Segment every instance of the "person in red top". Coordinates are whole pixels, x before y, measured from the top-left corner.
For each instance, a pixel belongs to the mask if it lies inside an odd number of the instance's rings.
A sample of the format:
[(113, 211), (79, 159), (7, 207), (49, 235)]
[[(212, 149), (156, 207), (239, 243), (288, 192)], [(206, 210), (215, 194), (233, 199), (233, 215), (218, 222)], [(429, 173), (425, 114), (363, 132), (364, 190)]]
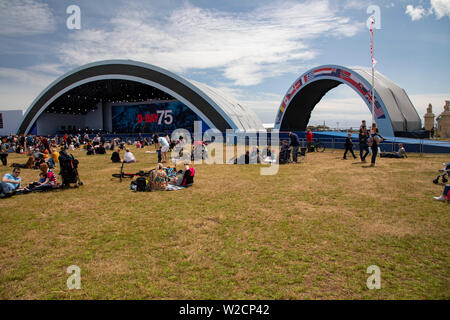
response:
[(56, 177), (52, 171), (51, 171), (46, 163), (42, 163), (40, 166), (40, 171), (45, 175), (46, 179), (42, 184), (41, 182), (41, 186), (44, 186), (48, 188), (55, 187), (57, 183), (56, 181)]
[(178, 186), (184, 187), (188, 187), (192, 185), (193, 185), (194, 181), (195, 171), (194, 167), (190, 167), (188, 162), (186, 160), (184, 163), (184, 169), (185, 169), (180, 176), (172, 181), (171, 184), (174, 184)]
[(56, 177), (54, 173), (49, 169), (47, 164), (46, 163), (42, 163), (39, 168), (40, 170), (40, 178), (39, 182), (35, 182), (29, 185), (27, 189), (26, 190), (27, 192), (34, 191), (43, 191), (52, 189), (56, 187), (57, 185)]
[(182, 187), (187, 187), (191, 186), (194, 182), (195, 171), (194, 167), (189, 167), (189, 165), (187, 164), (185, 164), (185, 169), (183, 177), (181, 184)]
[(313, 134), (309, 128), (307, 131), (306, 138), (307, 146), (307, 150), (310, 151), (310, 147), (312, 143), (313, 139)]

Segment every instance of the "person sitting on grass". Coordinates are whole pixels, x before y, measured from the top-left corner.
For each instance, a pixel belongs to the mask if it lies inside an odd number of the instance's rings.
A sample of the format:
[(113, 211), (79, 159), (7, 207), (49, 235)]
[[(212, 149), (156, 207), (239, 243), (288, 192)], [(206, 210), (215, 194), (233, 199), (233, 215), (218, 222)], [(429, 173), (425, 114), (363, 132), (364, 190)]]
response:
[(87, 155), (94, 155), (95, 153), (95, 149), (92, 143), (93, 142), (89, 142), (87, 145)]
[(155, 169), (152, 173), (150, 178), (150, 182), (152, 191), (165, 191), (167, 187), (169, 179), (167, 176), (166, 172), (163, 168), (163, 167), (162, 163), (158, 163)]
[(51, 156), (55, 163), (55, 166), (58, 162), (59, 164), (59, 153), (55, 147), (53, 150), (52, 148), (52, 151)]
[(450, 184), (448, 184), (444, 186), (444, 188), (443, 193), (438, 197), (434, 197), (433, 196), (434, 200), (441, 201), (450, 201)]
[(41, 164), (46, 163), (44, 159), (42, 158), (37, 158), (37, 159), (35, 158), (33, 169), (39, 169)]
[[(261, 155), (260, 156), (260, 151), (258, 147), (253, 147), (252, 153), (250, 155), (250, 163), (257, 163), (259, 164), (263, 162)], [(298, 148), (297, 149), (298, 151)]]
[(50, 157), (49, 152), (48, 154), (48, 150), (44, 150), (44, 157), (43, 155), (44, 161), (47, 161)]
[(45, 162), (47, 164), (50, 169), (54, 169), (56, 165), (52, 157), (48, 158)]
[(114, 151), (111, 156), (111, 161), (114, 163), (121, 163), (122, 161), (121, 157), (120, 156), (120, 150), (118, 147), (117, 151)]
[[(51, 189), (55, 187), (56, 187), (57, 183), (55, 174), (50, 170), (47, 164), (44, 163), (40, 165), (40, 174), (41, 180), (37, 184), (37, 185), (32, 188), (32, 191), (42, 191)], [(46, 178), (41, 183), (42, 177)]]
[(132, 152), (131, 153), (129, 149), (126, 149), (126, 153), (125, 151), (123, 162), (126, 163), (131, 163), (136, 162), (136, 159)]
[(95, 149), (95, 153), (98, 154), (106, 154), (106, 150), (103, 144), (101, 144), (97, 145), (94, 149)]
[(250, 155), (249, 151), (246, 151), (245, 154), (243, 154), (239, 157), (234, 158), (230, 161), (233, 161), (234, 164), (250, 164)]
[(288, 163), (289, 157), (289, 147), (286, 140), (283, 140), (282, 143), (281, 149), (279, 155), (279, 162), (280, 164), (284, 164)]
[(35, 191), (39, 190), (38, 187), (44, 184), (47, 179), (47, 175), (43, 172), (41, 171), (39, 175), (39, 181), (29, 184), (27, 188), (25, 188), (25, 190), (31, 192), (31, 191)]
[(12, 167), (27, 169), (32, 169), (34, 166), (35, 161), (33, 156), (31, 156), (27, 159), (29, 160), (24, 164), (15, 163), (11, 164), (11, 168)]
[(185, 160), (184, 165), (184, 170), (180, 171), (178, 177), (174, 178), (170, 183), (178, 186), (184, 187), (188, 187), (191, 186), (194, 182), (195, 171), (194, 167), (190, 167), (189, 162)]
[(380, 157), (393, 158), (407, 158), (407, 156), (405, 148), (404, 148), (402, 143), (399, 143), (398, 145), (398, 149), (399, 148), (397, 152), (382, 152), (380, 153)]
[(21, 186), (20, 168), (14, 168), (12, 174), (5, 174), (2, 179), (0, 183), (0, 198), (3, 198), (11, 196), (15, 194), (16, 192)]
[(181, 182), (179, 185), (183, 187), (189, 187), (189, 186), (193, 185), (194, 181), (195, 172), (195, 168), (189, 166), (189, 163), (185, 162), (185, 170), (184, 170)]
[(33, 156), (35, 161), (39, 161), (39, 162), (44, 159), (44, 153), (40, 152), (41, 151), (37, 148), (35, 148), (32, 153)]

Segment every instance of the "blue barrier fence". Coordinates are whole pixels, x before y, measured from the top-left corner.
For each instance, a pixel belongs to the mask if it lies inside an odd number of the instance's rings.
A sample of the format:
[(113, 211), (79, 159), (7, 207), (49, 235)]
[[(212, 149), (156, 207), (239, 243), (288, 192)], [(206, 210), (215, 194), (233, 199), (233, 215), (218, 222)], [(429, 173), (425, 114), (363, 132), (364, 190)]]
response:
[[(390, 137), (386, 137), (386, 140), (379, 145), (382, 152), (394, 152), (398, 150), (398, 144), (402, 142), (407, 152), (418, 153), (450, 153), (450, 141), (441, 141), (425, 139), (419, 139)], [(346, 134), (339, 132), (313, 132), (314, 136), (314, 141), (323, 143), (327, 149), (345, 149), (345, 140)], [(104, 137), (107, 140), (121, 136), (125, 141), (130, 140), (134, 141), (140, 136), (137, 134), (125, 134), (119, 135), (109, 134), (105, 134)], [(299, 140), (304, 148), (306, 145), (306, 132), (295, 132), (299, 136)], [(357, 134), (352, 134), (352, 140), (354, 144), (354, 149), (359, 151), (359, 140)], [(288, 132), (279, 132), (279, 141), (286, 140), (289, 142), (289, 137)], [(246, 143), (251, 143), (255, 146), (258, 142), (258, 136), (256, 133), (253, 138), (246, 138)], [(238, 141), (236, 136), (227, 138), (229, 144), (232, 140), (235, 145)], [(142, 134), (141, 136), (149, 139), (151, 138), (151, 134)], [(271, 138), (271, 133), (267, 132), (267, 141), (270, 142)], [(91, 139), (96, 135), (89, 135)]]

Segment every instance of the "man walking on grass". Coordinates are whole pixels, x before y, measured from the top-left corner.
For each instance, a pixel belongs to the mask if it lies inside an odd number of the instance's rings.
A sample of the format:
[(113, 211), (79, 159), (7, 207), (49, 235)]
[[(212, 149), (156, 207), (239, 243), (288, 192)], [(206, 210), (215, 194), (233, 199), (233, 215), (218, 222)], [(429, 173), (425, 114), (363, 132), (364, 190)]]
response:
[(359, 137), (359, 142), (360, 158), (362, 162), (366, 162), (366, 158), (369, 153), (369, 149), (368, 140), (369, 136), (368, 135), (367, 128), (364, 126), (362, 126), (360, 130)]
[(348, 137), (346, 138), (345, 147), (345, 151), (343, 156), (343, 160), (346, 160), (346, 155), (349, 150), (352, 155), (355, 160), (356, 158), (356, 157), (353, 150), (353, 143), (351, 139), (351, 133), (348, 133)]

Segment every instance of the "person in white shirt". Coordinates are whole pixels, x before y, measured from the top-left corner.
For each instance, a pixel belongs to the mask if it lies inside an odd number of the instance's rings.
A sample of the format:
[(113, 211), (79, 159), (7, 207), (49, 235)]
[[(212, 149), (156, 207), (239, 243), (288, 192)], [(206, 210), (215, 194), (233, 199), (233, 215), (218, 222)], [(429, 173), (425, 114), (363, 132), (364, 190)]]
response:
[(160, 143), (161, 149), (161, 153), (162, 163), (168, 162), (167, 161), (167, 153), (169, 149), (169, 144), (165, 137), (159, 137), (158, 140), (159, 145)]
[(128, 163), (136, 162), (136, 159), (134, 155), (128, 150), (130, 149), (126, 149), (126, 153), (125, 151), (123, 162)]

